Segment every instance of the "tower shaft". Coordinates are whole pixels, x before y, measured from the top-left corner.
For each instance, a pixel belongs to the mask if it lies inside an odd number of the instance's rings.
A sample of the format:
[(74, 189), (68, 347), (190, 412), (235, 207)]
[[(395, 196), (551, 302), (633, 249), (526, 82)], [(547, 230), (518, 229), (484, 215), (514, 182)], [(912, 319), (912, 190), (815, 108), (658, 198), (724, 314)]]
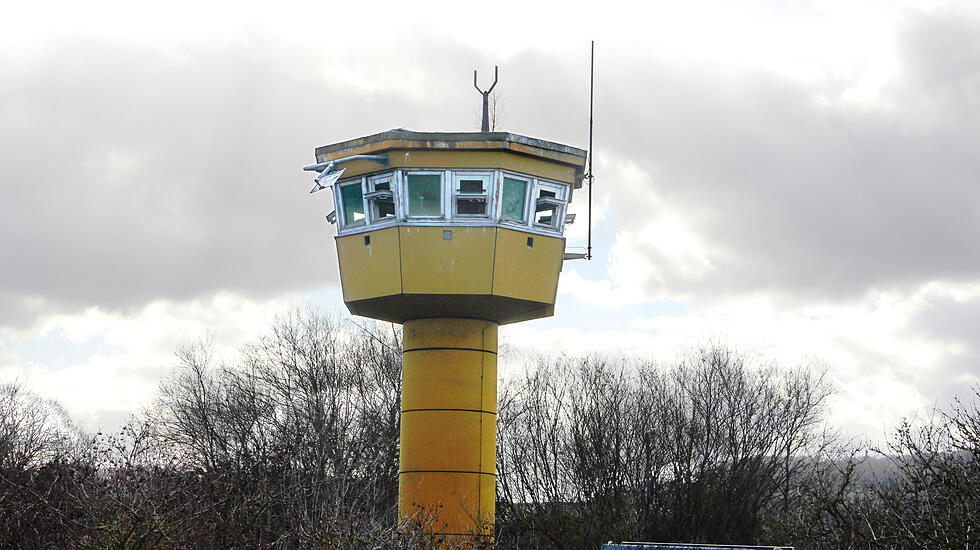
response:
[(475, 535), (491, 538), (493, 529), (495, 497), (497, 324), (489, 321), (454, 318), (427, 318), (405, 321), (404, 329), (403, 380), (401, 410), (399, 497), (399, 513), (403, 521), (429, 522), (430, 530), (449, 537)]

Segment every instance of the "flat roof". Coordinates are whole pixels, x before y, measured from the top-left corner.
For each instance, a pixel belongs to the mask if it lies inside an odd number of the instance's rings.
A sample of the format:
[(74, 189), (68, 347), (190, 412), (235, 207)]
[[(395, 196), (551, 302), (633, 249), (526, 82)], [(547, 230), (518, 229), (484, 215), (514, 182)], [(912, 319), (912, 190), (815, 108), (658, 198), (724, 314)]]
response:
[(394, 149), (453, 150), (508, 150), (517, 153), (541, 157), (558, 162), (584, 167), (588, 151), (553, 142), (506, 132), (418, 132), (402, 129), (394, 129), (383, 132), (315, 148), (316, 161), (321, 162), (341, 158), (355, 154), (366, 154)]

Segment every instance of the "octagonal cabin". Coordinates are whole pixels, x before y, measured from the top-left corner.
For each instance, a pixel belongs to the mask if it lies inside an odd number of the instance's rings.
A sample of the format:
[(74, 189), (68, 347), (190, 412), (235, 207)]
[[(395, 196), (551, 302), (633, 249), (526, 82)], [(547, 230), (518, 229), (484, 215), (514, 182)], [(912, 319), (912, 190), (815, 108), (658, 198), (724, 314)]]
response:
[(338, 227), (337, 246), (344, 299), (351, 313), (399, 323), (412, 319), (443, 317), (480, 319), (504, 324), (552, 315), (565, 246), (563, 228), (570, 220), (567, 210), (574, 190), (581, 187), (587, 151), (556, 143), (508, 133), (432, 133), (394, 130), (315, 149), (318, 163), (337, 161), (357, 155), (380, 155), (382, 162), (361, 157), (344, 162), (342, 178), (332, 186)]

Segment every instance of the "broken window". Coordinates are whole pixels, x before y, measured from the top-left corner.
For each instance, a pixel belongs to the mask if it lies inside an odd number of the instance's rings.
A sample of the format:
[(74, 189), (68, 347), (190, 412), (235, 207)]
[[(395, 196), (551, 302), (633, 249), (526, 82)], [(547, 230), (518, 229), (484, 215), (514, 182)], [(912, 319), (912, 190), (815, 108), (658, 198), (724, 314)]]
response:
[(537, 191), (534, 206), (533, 224), (537, 226), (545, 226), (554, 229), (559, 229), (559, 225), (565, 204), (563, 187), (558, 185), (538, 181), (536, 187)]
[(371, 205), (371, 222), (385, 221), (392, 220), (396, 217), (394, 194), (391, 175), (386, 175), (382, 176), (377, 176), (369, 179), (369, 192), (365, 197)]

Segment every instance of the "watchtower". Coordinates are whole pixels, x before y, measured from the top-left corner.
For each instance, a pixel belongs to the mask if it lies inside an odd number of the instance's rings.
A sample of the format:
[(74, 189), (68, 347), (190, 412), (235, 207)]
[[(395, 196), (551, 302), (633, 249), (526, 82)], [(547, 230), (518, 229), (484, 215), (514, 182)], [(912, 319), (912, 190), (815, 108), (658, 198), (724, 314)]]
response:
[(400, 444), (399, 513), (403, 520), (432, 516), (437, 534), (492, 537), (495, 497), (497, 326), (553, 315), (559, 274), (565, 254), (564, 226), (573, 219), (566, 211), (574, 190), (581, 187), (587, 154), (585, 150), (505, 132), (427, 133), (399, 129), (316, 148), (317, 169), (333, 190), (338, 228), (336, 240), (344, 301), (353, 314), (404, 324), (404, 338)]

